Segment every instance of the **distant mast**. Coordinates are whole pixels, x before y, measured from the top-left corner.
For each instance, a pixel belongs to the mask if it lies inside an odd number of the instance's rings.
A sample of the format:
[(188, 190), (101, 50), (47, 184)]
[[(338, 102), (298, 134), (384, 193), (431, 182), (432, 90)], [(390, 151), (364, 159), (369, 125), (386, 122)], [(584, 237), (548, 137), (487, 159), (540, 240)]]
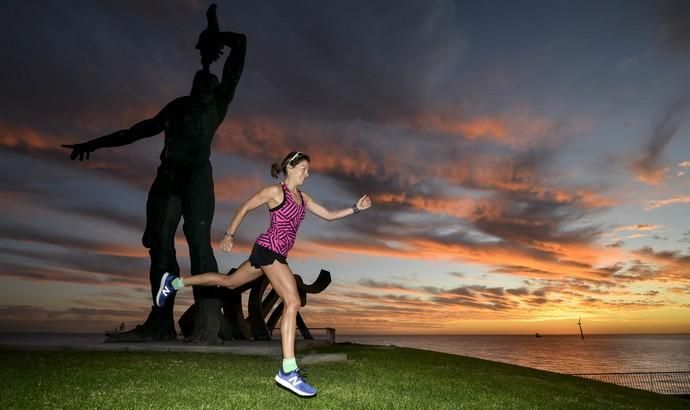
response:
[(581, 314), (578, 320), (577, 324), (579, 327), (581, 335), (581, 339), (584, 340), (584, 338), (581, 322)]

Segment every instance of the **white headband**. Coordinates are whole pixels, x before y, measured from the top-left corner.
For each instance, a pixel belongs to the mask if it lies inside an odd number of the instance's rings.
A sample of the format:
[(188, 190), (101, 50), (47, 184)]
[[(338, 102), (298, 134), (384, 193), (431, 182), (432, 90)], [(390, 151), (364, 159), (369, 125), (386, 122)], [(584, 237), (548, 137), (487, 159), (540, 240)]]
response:
[(301, 152), (297, 152), (287, 161), (286, 165), (289, 165), (295, 158), (301, 154), (303, 153)]

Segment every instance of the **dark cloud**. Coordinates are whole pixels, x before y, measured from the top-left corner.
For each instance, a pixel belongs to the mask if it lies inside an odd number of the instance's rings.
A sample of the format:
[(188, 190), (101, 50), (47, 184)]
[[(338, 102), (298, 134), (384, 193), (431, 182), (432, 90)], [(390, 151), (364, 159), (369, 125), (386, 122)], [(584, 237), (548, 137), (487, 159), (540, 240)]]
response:
[(460, 297), (451, 298), (433, 297), (433, 302), (443, 305), (453, 305), (476, 309), (482, 310), (499, 311), (507, 311), (518, 308), (518, 304), (514, 303), (498, 301), (476, 302), (466, 298)]
[[(661, 159), (664, 148), (668, 145), (675, 136), (680, 125), (686, 121), (690, 104), (690, 93), (686, 90), (683, 96), (679, 98), (668, 107), (654, 129), (643, 152), (639, 154), (631, 166), (638, 179), (644, 182), (654, 184), (660, 182), (664, 177), (665, 167)], [(663, 49), (682, 54), (686, 57), (690, 55), (690, 2), (683, 0), (664, 0), (660, 5), (660, 11), (658, 18), (657, 40)]]
[(587, 300), (588, 304), (591, 304), (590, 308), (609, 309), (631, 309), (638, 310), (666, 306), (668, 302), (660, 301), (656, 301), (647, 299), (629, 300), (620, 300), (622, 299), (608, 301), (592, 298)]
[(675, 265), (687, 268), (690, 267), (690, 255), (686, 254), (681, 251), (674, 251), (670, 250), (660, 251), (656, 251), (650, 247), (645, 247), (634, 252), (641, 256), (652, 257), (659, 260)]
[[(531, 292), (526, 288), (506, 289), (499, 287), (489, 287), (481, 285), (470, 285), (447, 289), (432, 287), (407, 287), (394, 283), (387, 283), (368, 280), (361, 280), (356, 283), (368, 290), (379, 290), (404, 292), (400, 294), (374, 294), (363, 292), (345, 292), (344, 295), (353, 299), (353, 303), (390, 303), (395, 304), (402, 303), (406, 304), (405, 309), (414, 309), (420, 313), (427, 309), (442, 309), (446, 306), (464, 307), (471, 310), (488, 311), (513, 311), (523, 304), (529, 306), (540, 306), (549, 303), (562, 303), (561, 299), (546, 299), (544, 289)], [(386, 305), (378, 305), (383, 309), (391, 309)], [(410, 295), (409, 292), (416, 292), (416, 295)]]
[(548, 277), (553, 276), (553, 272), (532, 268), (526, 266), (520, 265), (502, 265), (493, 270), (494, 272), (504, 274), (508, 274), (525, 276), (534, 277)]
[[(232, 112), (245, 115), (258, 112), (272, 116), (363, 119), (400, 117), (420, 110), (434, 93), (442, 90), (462, 55), (465, 40), (455, 20), (454, 5), (449, 1), (422, 3), (411, 1), (396, 2), (393, 8), (388, 1), (376, 1), (359, 4), (348, 2), (325, 3), (313, 1), (296, 4), (265, 2), (237, 5), (220, 3), (218, 13), (221, 29), (245, 32), (248, 38), (248, 54), (246, 68)], [(1, 119), (30, 123), (40, 117), (45, 130), (85, 130), (94, 127), (104, 129), (128, 126), (138, 112), (142, 118), (152, 115), (171, 99), (189, 92), (192, 76), (199, 67), (199, 56), (194, 47), (200, 31), (206, 26), (204, 6), (194, 2), (99, 2), (78, 1), (67, 4), (42, 4), (39, 8), (30, 3), (10, 2), (2, 14), (3, 64), (0, 73), (8, 85), (0, 99)], [(222, 63), (213, 68), (220, 73)]]
[(475, 294), (474, 293), (470, 287), (458, 287), (460, 288), (449, 289), (451, 290), (447, 290), (443, 293), (453, 294), (454, 295), (465, 296), (469, 298), (474, 298)]
[(534, 290), (536, 291), (532, 292), (532, 295), (540, 297), (544, 297), (546, 294), (547, 289), (543, 288), (542, 289)]
[[(14, 1), (6, 5), (1, 20), (4, 62), (0, 71), (7, 90), (0, 99), (2, 119), (27, 123), (40, 121), (44, 130), (86, 130), (92, 124), (113, 126), (109, 118), (122, 120), (126, 112), (150, 111), (150, 101), (172, 98), (170, 83), (181, 84), (184, 78), (189, 84), (196, 62), (194, 46), (199, 30), (206, 24), (203, 10), (192, 10), (186, 2), (158, 4), (154, 2), (116, 1), (100, 2), (78, 1), (67, 3), (36, 3)], [(188, 92), (189, 86), (185, 84), (184, 91)], [(181, 58), (185, 53), (189, 58)]]
[(37, 246), (44, 245), (50, 245), (74, 249), (81, 249), (85, 251), (101, 252), (106, 250), (113, 245), (112, 239), (108, 237), (103, 237), (100, 241), (78, 234), (78, 232), (56, 234), (47, 230), (23, 226), (12, 225), (3, 223), (0, 233), (0, 238), (33, 244)]
[(529, 294), (529, 290), (528, 289), (523, 287), (524, 288), (510, 289), (506, 289), (506, 292), (512, 295), (517, 296), (525, 296)]
[(690, 231), (687, 231), (682, 234), (682, 238), (679, 241), (679, 242), (684, 243), (690, 243)]
[[(601, 296), (610, 295), (618, 289), (622, 288), (622, 286), (613, 282), (598, 282), (589, 280), (570, 278), (565, 279), (561, 278), (556, 278), (550, 279), (546, 278), (543, 278), (532, 281), (528, 281), (528, 286), (533, 287), (540, 286), (540, 287), (523, 296), (531, 295), (533, 297), (525, 300), (536, 301), (547, 299), (547, 295), (555, 295), (567, 296), (572, 299), (579, 300), (590, 297), (593, 295)], [(551, 296), (547, 301), (557, 303), (563, 302), (555, 296)]]
[[(0, 194), (18, 196), (26, 201), (28, 207), (41, 207), (77, 216), (99, 220), (103, 223), (113, 223), (124, 228), (143, 232), (145, 224), (145, 208), (146, 194), (136, 186), (129, 186), (110, 179), (103, 180), (104, 175), (98, 171), (73, 169), (69, 168), (69, 163), (59, 165), (55, 163), (35, 160), (25, 156), (12, 153), (3, 157), (5, 161), (0, 161)], [(9, 230), (17, 226), (19, 221), (9, 220), (0, 220), (0, 225)], [(44, 229), (43, 233), (35, 231), (36, 235), (48, 234)], [(27, 179), (25, 170), (33, 175)], [(104, 183), (108, 183), (108, 189), (103, 189)], [(76, 234), (80, 230), (76, 229), (71, 234)], [(48, 231), (52, 230), (53, 226), (48, 226)], [(20, 203), (14, 206), (23, 207)]]
[(676, 133), (679, 127), (687, 118), (690, 108), (690, 94), (687, 94), (673, 103), (656, 126), (652, 134), (649, 138), (644, 151), (633, 162), (632, 167), (639, 180), (648, 183), (659, 183), (664, 177), (664, 167), (661, 163), (661, 156), (665, 147), (667, 146)]
[[(43, 250), (40, 245), (35, 244), (23, 249), (0, 247), (0, 254), (4, 256), (0, 266), (0, 276), (10, 276), (37, 281), (57, 281), (97, 285), (105, 285), (132, 286), (148, 283), (148, 274), (149, 264), (148, 257), (136, 257), (113, 255), (84, 251), (83, 248), (71, 250)], [(10, 262), (18, 259), (24, 261), (23, 263)]]
[(596, 239), (601, 232), (596, 226), (567, 230), (563, 228), (568, 224), (585, 216), (585, 212), (561, 205), (538, 203), (528, 203), (515, 201), (507, 204), (500, 218), (492, 218), (491, 215), (481, 216), (475, 221), (474, 226), (485, 233), (508, 241), (528, 245), (532, 245), (538, 242), (554, 242), (564, 244), (589, 243)]
[(447, 77), (437, 74), (451, 71), (457, 64), (462, 54), (464, 39), (454, 18), (453, 3), (442, 1), (424, 4), (412, 1), (396, 2), (394, 6), (385, 1), (372, 1), (365, 5), (348, 2), (325, 3), (319, 2), (304, 2), (297, 5), (278, 2), (272, 4), (260, 3), (243, 9), (237, 17), (248, 30), (251, 69), (254, 77), (264, 81), (248, 84), (258, 97), (254, 100), (262, 112), (272, 112), (288, 116), (327, 118), (370, 119), (398, 117), (418, 111), (428, 102), (426, 93), (437, 91)]
[(657, 38), (661, 44), (673, 50), (685, 53), (690, 53), (690, 3), (685, 0), (665, 0), (662, 2), (662, 11), (660, 14), (659, 24), (657, 34)]
[(398, 284), (392, 283), (386, 283), (373, 280), (369, 279), (360, 279), (357, 283), (365, 288), (378, 289), (400, 290), (404, 291), (406, 290), (410, 290), (410, 288)]

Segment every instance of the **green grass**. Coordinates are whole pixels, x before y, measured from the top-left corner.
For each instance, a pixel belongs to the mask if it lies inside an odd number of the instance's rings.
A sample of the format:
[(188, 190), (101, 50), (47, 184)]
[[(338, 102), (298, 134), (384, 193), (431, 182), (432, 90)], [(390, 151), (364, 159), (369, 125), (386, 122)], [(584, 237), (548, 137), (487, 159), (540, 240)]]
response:
[(505, 408), (528, 409), (581, 409), (689, 408), (690, 401), (542, 371), (459, 356), (410, 349), (353, 345), (336, 345), (314, 349), (318, 352), (343, 352), (348, 354), (348, 362), (314, 364), (308, 367), (308, 380), (319, 389), (318, 397), (304, 400), (275, 386), (272, 378), (280, 361), (273, 358), (207, 353), (169, 353), (57, 351), (39, 352), (0, 350), (0, 409), (28, 408), (199, 409), (266, 409), (295, 408), (368, 409), (490, 409)]

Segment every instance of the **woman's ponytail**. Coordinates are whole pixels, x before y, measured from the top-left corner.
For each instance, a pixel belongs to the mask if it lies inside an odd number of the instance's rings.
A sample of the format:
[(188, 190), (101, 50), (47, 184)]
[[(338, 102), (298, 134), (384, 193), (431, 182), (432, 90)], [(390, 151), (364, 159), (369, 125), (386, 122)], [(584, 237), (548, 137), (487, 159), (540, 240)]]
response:
[(273, 163), (271, 166), (271, 175), (272, 177), (277, 179), (280, 173), (281, 171), (282, 173), (281, 165), (277, 163)]

